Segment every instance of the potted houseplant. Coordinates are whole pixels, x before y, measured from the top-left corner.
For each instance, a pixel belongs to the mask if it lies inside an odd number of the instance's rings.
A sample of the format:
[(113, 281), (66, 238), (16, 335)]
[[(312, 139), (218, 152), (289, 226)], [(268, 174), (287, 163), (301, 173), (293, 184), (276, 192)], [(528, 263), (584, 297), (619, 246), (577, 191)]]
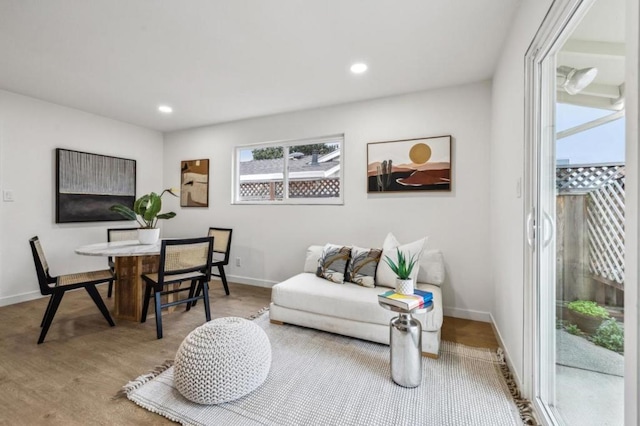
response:
[(570, 322), (577, 325), (579, 329), (588, 334), (594, 334), (603, 321), (609, 318), (608, 312), (604, 307), (600, 306), (594, 301), (582, 300), (577, 300), (572, 302), (568, 303), (567, 307), (569, 312)]
[(388, 256), (385, 256), (385, 261), (396, 275), (396, 292), (405, 295), (409, 295), (414, 293), (414, 284), (413, 279), (410, 279), (413, 268), (417, 262), (416, 255), (414, 255), (409, 259), (397, 248), (397, 263)]
[(139, 198), (134, 202), (133, 210), (128, 207), (121, 204), (116, 204), (110, 207), (111, 211), (118, 213), (126, 219), (131, 220), (136, 220), (140, 226), (138, 230), (138, 238), (141, 244), (153, 244), (157, 242), (159, 238), (159, 230), (156, 226), (159, 219), (169, 219), (176, 216), (175, 212), (160, 213), (162, 206), (162, 197), (166, 192), (177, 197), (175, 188), (166, 189), (159, 195), (154, 192), (146, 194)]

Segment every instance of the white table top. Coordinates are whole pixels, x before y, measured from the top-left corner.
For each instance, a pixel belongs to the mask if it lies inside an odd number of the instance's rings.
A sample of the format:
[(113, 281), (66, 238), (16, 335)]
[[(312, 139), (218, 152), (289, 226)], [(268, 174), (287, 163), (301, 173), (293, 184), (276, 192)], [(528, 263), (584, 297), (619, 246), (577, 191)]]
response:
[(111, 256), (115, 257), (126, 256), (135, 256), (156, 255), (160, 254), (161, 241), (159, 240), (157, 243), (148, 245), (140, 244), (138, 240), (127, 240), (129, 241), (106, 242), (87, 245), (76, 248), (75, 252), (80, 255), (99, 256)]

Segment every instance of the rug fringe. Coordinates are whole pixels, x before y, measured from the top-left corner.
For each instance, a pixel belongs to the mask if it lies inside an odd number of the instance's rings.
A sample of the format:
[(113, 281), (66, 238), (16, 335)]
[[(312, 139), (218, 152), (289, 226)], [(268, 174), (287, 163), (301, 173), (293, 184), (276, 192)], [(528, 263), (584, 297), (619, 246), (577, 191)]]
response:
[(129, 393), (135, 390), (151, 380), (166, 370), (173, 366), (174, 360), (170, 359), (171, 360), (166, 360), (163, 364), (157, 365), (149, 372), (138, 377), (132, 380), (122, 387), (112, 399), (116, 399), (128, 396)]
[(265, 306), (255, 313), (246, 318), (249, 320), (253, 320), (259, 317), (270, 310), (269, 306)]
[(511, 395), (519, 412), (521, 419), (525, 425), (540, 425), (540, 424), (535, 416), (532, 405), (530, 401), (522, 397), (516, 382), (513, 377), (506, 362), (503, 348), (497, 348), (497, 355), (501, 372), (506, 382)]

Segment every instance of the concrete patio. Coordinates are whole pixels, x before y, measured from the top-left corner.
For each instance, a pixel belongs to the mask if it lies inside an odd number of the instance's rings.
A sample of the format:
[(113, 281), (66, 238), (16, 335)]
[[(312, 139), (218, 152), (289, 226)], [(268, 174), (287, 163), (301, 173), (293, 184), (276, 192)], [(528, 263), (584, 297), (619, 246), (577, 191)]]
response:
[(584, 338), (568, 333), (560, 328), (556, 334), (556, 396), (557, 408), (566, 424), (583, 426), (594, 425), (602, 426), (607, 425), (624, 425), (624, 356), (617, 353), (596, 345)]

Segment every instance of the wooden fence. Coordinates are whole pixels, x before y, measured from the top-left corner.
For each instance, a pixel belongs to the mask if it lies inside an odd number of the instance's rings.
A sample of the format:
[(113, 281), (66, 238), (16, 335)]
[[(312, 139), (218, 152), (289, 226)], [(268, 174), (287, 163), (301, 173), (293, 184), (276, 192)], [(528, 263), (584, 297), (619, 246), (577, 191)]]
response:
[(578, 299), (596, 300), (600, 303), (616, 306), (623, 306), (624, 275), (624, 193), (625, 171), (623, 164), (603, 164), (599, 165), (574, 166), (570, 165), (560, 166), (556, 168), (557, 198), (557, 300), (571, 301)]

